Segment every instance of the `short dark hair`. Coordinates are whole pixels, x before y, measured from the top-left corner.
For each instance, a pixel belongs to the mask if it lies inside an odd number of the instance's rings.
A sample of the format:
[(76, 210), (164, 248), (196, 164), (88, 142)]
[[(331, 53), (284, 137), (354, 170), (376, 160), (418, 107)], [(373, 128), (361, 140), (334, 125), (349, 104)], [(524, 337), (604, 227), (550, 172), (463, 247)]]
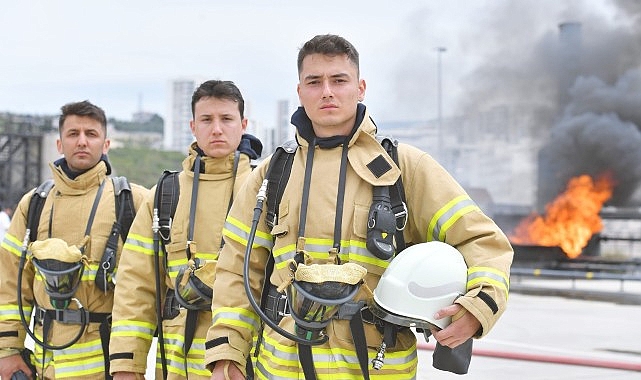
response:
[(103, 109), (93, 104), (87, 100), (86, 101), (67, 103), (61, 107), (61, 114), (59, 118), (59, 132), (62, 133), (62, 128), (67, 117), (72, 115), (88, 117), (99, 122), (105, 132), (105, 137), (107, 130), (107, 120), (106, 115)]
[(195, 106), (198, 101), (206, 97), (212, 97), (220, 99), (226, 99), (237, 103), (241, 118), (244, 118), (244, 100), (240, 91), (236, 85), (231, 81), (209, 80), (203, 83), (193, 92), (191, 104), (192, 115), (195, 119)]
[(314, 54), (320, 54), (330, 56), (346, 55), (349, 60), (357, 67), (357, 73), (359, 73), (359, 54), (355, 47), (347, 40), (337, 35), (326, 34), (324, 35), (317, 35), (305, 43), (299, 51), (297, 64), (298, 66), (298, 73), (300, 75), (304, 58), (309, 55)]

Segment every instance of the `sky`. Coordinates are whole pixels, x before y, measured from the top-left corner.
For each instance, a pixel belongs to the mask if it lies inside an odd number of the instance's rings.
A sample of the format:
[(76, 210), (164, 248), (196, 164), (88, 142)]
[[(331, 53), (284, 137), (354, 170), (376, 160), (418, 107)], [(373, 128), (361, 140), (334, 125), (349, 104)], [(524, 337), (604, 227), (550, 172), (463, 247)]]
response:
[[(559, 0), (437, 0), (301, 1), (128, 0), (94, 1), (79, 0), (6, 0), (0, 11), (0, 112), (55, 115), (64, 103), (87, 99), (104, 108), (108, 116), (126, 120), (139, 110), (153, 112), (167, 117), (169, 81), (194, 76), (209, 79), (232, 80), (239, 86), (246, 100), (249, 118), (271, 127), (276, 123), (276, 103), (283, 98), (297, 104), (296, 86), (297, 82), (296, 58), (299, 47), (314, 35), (330, 33), (341, 35), (354, 44), (360, 53), (361, 76), (367, 83), (365, 102), (375, 119), (384, 121), (428, 119), (437, 118), (439, 93), (444, 117), (455, 115), (465, 108), (484, 104), (488, 97), (487, 89), (504, 86), (502, 75), (483, 75), (490, 69), (521, 62), (545, 39), (557, 38), (559, 22), (572, 21), (624, 29), (639, 22), (628, 15), (638, 10), (637, 2), (608, 0), (563, 1)], [(438, 46), (447, 50), (440, 54), (440, 78)], [(511, 94), (497, 92), (497, 99)]]

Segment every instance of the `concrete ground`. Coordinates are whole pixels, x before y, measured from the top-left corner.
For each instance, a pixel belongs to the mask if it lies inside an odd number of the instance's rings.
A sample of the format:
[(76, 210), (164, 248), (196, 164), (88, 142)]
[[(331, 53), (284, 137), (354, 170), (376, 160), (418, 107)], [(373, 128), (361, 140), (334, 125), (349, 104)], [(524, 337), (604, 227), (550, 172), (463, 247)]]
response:
[[(432, 350), (422, 349), (419, 354), (419, 379), (441, 380), (466, 378), (478, 380), (516, 379), (523, 380), (574, 379), (609, 379), (624, 380), (641, 379), (641, 304), (634, 305), (582, 299), (571, 299), (555, 296), (521, 294), (512, 292), (506, 311), (492, 331), (482, 339), (475, 341), (473, 358), (467, 375), (457, 375), (432, 368)], [(616, 300), (621, 285), (616, 282), (579, 281), (574, 283), (543, 280), (522, 281), (530, 285), (550, 289), (550, 293), (557, 294), (559, 289), (569, 285), (577, 289), (608, 291), (614, 292), (612, 299)], [(625, 283), (625, 291), (631, 294), (641, 295), (641, 283)]]

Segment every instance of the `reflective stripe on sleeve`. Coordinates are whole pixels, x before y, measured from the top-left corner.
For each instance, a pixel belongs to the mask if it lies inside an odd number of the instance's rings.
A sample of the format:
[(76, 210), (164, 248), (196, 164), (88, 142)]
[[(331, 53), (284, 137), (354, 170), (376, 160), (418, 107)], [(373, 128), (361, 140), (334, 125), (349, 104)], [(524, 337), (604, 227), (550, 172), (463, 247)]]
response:
[[(21, 320), (19, 312), (19, 308), (17, 304), (9, 304), (5, 305), (0, 305), (0, 321), (19, 321)], [(31, 313), (33, 309), (32, 305), (27, 304), (23, 304), (23, 311), (26, 321), (30, 324), (31, 317)]]
[[(244, 224), (240, 221), (228, 215), (223, 228), (223, 235), (246, 246), (249, 238), (250, 227)], [(271, 234), (260, 231), (256, 231), (252, 248), (262, 247), (266, 249), (271, 250), (273, 246), (273, 238)]]
[(509, 290), (509, 280), (505, 273), (501, 272), (494, 268), (488, 267), (472, 267), (468, 269), (467, 285), (467, 289), (471, 289), (482, 283), (486, 283), (496, 287), (503, 291), (507, 297)]
[[(138, 234), (130, 233), (127, 238), (122, 250), (128, 250), (134, 252), (140, 253), (151, 256), (155, 255), (153, 244), (153, 239)], [(162, 250), (158, 253), (162, 256), (163, 254)]]
[(446, 204), (439, 210), (435, 213), (429, 224), (427, 234), (427, 241), (445, 241), (446, 232), (458, 219), (464, 215), (473, 211), (480, 211), (480, 209), (468, 195), (461, 195)]
[(213, 311), (212, 316), (212, 326), (224, 325), (251, 330), (253, 334), (259, 329), (260, 323), (259, 318), (255, 312), (240, 308), (221, 307)]
[(154, 332), (156, 328), (156, 325), (148, 322), (127, 320), (118, 320), (113, 323), (111, 330), (111, 336), (126, 337), (131, 337), (142, 338), (151, 341), (153, 337)]
[(19, 239), (14, 236), (7, 233), (5, 237), (1, 243), (0, 246), (13, 254), (19, 258), (22, 254), (22, 245), (23, 241)]

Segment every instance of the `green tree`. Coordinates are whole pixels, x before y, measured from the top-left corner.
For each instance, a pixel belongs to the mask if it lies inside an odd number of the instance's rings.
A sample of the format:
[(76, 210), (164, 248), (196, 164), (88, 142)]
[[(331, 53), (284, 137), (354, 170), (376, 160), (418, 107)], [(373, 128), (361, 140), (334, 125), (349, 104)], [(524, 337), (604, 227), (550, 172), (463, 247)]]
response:
[(136, 183), (149, 188), (156, 184), (158, 179), (164, 170), (181, 170), (181, 162), (185, 158), (185, 154), (178, 152), (164, 151), (145, 148), (123, 147), (125, 148), (114, 148), (109, 150), (109, 159), (114, 168), (114, 175), (126, 176), (130, 182)]

